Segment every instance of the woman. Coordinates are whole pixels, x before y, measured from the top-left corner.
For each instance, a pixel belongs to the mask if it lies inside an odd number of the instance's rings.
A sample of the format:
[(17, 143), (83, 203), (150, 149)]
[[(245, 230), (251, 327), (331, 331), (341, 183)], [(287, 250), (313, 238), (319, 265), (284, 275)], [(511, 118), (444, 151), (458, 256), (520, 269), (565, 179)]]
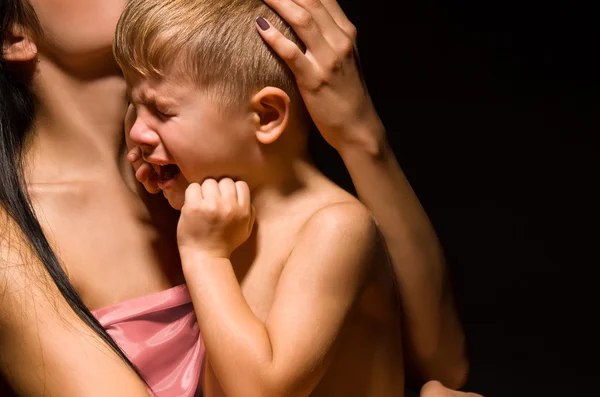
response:
[[(176, 214), (168, 210), (160, 196), (148, 196), (138, 184), (127, 161), (122, 127), (126, 109), (125, 84), (110, 51), (115, 25), (125, 0), (4, 0), (0, 6), (0, 29), (4, 41), (0, 75), (0, 158), (2, 173), (0, 231), (0, 369), (19, 395), (147, 395), (135, 368), (90, 312), (162, 291), (183, 283), (175, 241)], [(340, 48), (326, 40), (330, 31), (341, 28), (354, 41), (355, 31), (335, 1), (267, 0), (268, 4), (285, 17), (295, 29), (310, 29), (315, 42), (307, 42), (308, 52), (325, 43), (336, 49), (336, 63), (314, 57), (298, 57), (275, 36), (265, 38), (280, 55), (291, 62), (308, 109), (323, 135), (339, 152), (349, 170), (360, 197), (377, 218), (389, 247), (404, 312), (404, 334), (409, 372), (416, 383), (435, 378), (454, 388), (464, 383), (468, 367), (462, 330), (453, 303), (441, 251), (432, 227), (386, 142), (385, 132), (359, 76), (353, 47)]]

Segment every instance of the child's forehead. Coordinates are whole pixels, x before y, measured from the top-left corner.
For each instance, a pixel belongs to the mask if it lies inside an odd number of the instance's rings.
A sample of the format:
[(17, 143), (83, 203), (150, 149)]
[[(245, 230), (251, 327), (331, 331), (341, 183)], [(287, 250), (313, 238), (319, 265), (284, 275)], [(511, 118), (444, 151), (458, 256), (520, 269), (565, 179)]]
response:
[(187, 79), (173, 78), (165, 76), (147, 76), (137, 73), (126, 73), (125, 77), (127, 84), (127, 94), (130, 100), (133, 99), (142, 102), (154, 100), (157, 97), (168, 97), (177, 100), (183, 99), (196, 90), (195, 84)]

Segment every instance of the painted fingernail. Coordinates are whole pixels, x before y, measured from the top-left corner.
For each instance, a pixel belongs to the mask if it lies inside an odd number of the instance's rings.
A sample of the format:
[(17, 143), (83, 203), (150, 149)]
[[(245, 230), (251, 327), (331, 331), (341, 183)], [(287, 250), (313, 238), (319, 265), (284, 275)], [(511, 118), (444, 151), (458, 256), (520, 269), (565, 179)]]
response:
[(256, 18), (256, 21), (261, 30), (265, 31), (269, 29), (270, 28), (270, 24), (262, 17), (261, 18), (260, 16)]

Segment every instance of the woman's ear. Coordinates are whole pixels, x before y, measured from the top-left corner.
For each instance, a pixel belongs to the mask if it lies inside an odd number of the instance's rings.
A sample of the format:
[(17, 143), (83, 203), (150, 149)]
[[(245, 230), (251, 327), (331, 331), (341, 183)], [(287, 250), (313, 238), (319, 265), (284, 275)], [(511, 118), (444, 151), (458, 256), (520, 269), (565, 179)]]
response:
[(290, 98), (283, 90), (273, 87), (265, 87), (252, 97), (251, 102), (252, 110), (257, 116), (256, 137), (259, 142), (266, 145), (271, 144), (277, 140), (288, 126), (290, 114)]
[(6, 61), (13, 62), (26, 62), (34, 60), (38, 55), (37, 47), (32, 38), (25, 28), (19, 25), (15, 24), (12, 29), (9, 30), (7, 34), (3, 39), (3, 57)]

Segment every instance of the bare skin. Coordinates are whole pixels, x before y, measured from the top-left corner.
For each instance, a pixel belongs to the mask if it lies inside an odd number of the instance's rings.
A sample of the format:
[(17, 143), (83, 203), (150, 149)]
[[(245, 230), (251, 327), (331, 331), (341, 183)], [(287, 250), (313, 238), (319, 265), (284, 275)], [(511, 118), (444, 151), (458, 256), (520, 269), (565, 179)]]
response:
[[(403, 331), (408, 376), (411, 384), (419, 385), (430, 379), (436, 379), (453, 388), (458, 388), (466, 382), (469, 367), (463, 330), (456, 310), (442, 250), (425, 212), (414, 194), (385, 138), (385, 129), (375, 110), (357, 69), (354, 49), (356, 30), (334, 0), (313, 1), (267, 0), (265, 1), (289, 22), (307, 46), (306, 56), (274, 28), (259, 32), (265, 40), (287, 63), (296, 76), (303, 99), (315, 123), (327, 141), (338, 150), (348, 169), (360, 198), (377, 220), (387, 243), (403, 308)], [(156, 186), (148, 182), (150, 167), (144, 168), (134, 154), (134, 164), (138, 170), (137, 177), (150, 191), (157, 191)], [(344, 111), (335, 110), (338, 103), (344, 103)]]
[[(198, 247), (181, 249), (184, 269), (192, 297), (204, 305), (196, 306), (200, 324), (211, 325), (209, 332), (203, 334), (208, 353), (209, 370), (205, 373), (204, 392), (207, 397), (279, 395), (294, 396), (367, 396), (396, 397), (404, 395), (403, 362), (398, 309), (388, 263), (369, 214), (360, 203), (308, 166), (298, 178), (303, 187), (276, 203), (262, 202), (268, 209), (257, 207), (257, 226), (247, 242), (233, 252), (230, 263), (211, 254)], [(202, 215), (190, 216), (184, 207), (181, 220), (197, 225)], [(210, 199), (203, 183), (202, 193), (205, 200)]]
[[(138, 188), (130, 166), (125, 159), (122, 122), (126, 110), (125, 83), (111, 54), (112, 35), (124, 1), (79, 2), (78, 1), (32, 1), (44, 29), (48, 34), (44, 45), (25, 35), (20, 38), (28, 43), (9, 52), (10, 60), (17, 64), (39, 59), (32, 83), (38, 95), (40, 106), (31, 135), (33, 139), (25, 160), (28, 179), (28, 188), (41, 223), (78, 292), (91, 310), (166, 289), (183, 281), (173, 233), (177, 218), (168, 215), (154, 197), (150, 198)], [(2, 373), (19, 395), (103, 396), (110, 395), (147, 396), (141, 380), (72, 313), (17, 232), (17, 227), (2, 213), (0, 273), (0, 344)], [(163, 212), (151, 210), (159, 204)]]
[[(177, 69), (164, 72), (161, 79), (127, 76), (136, 118), (128, 134), (132, 142), (144, 148), (144, 160), (156, 167), (166, 164), (176, 164), (181, 172), (159, 184), (170, 205), (182, 210), (178, 228), (178, 241), (185, 276), (197, 316), (208, 358), (203, 388), (205, 396), (346, 396), (402, 396), (404, 392), (402, 341), (400, 337), (400, 312), (385, 250), (372, 217), (360, 202), (330, 181), (310, 164), (304, 149), (307, 132), (294, 115), (288, 94), (276, 87), (263, 87), (246, 103), (223, 114), (203, 89)], [(154, 101), (171, 103), (169, 116), (155, 114)], [(232, 176), (217, 182), (209, 176), (211, 172)], [(256, 216), (256, 228), (251, 227)]]
[[(47, 35), (44, 46), (25, 34), (21, 37), (32, 44), (15, 49), (8, 60), (16, 65), (40, 58), (33, 82), (40, 108), (32, 135), (32, 149), (27, 153), (28, 187), (33, 197), (35, 207), (51, 241), (86, 305), (94, 309), (163, 290), (182, 282), (174, 235), (176, 216), (161, 217), (167, 207), (160, 197), (149, 198), (138, 190), (130, 167), (126, 164), (122, 128), (126, 108), (125, 84), (112, 57), (111, 44), (117, 17), (124, 4), (123, 0), (100, 1), (34, 0), (32, 4)], [(447, 379), (457, 385), (464, 380), (466, 364), (460, 327), (448, 293), (443, 259), (429, 252), (439, 252), (439, 245), (428, 221), (390, 150), (384, 144), (384, 131), (369, 101), (360, 119), (333, 126), (324, 118), (320, 120), (320, 128), (344, 158), (363, 200), (379, 221), (386, 239), (394, 248), (391, 252), (397, 279), (409, 286), (412, 277), (427, 288), (400, 287), (408, 305), (413, 306), (404, 322), (407, 334), (417, 335), (426, 328), (429, 340), (408, 339), (418, 342), (414, 359), (422, 379), (432, 378)], [(1, 371), (19, 394), (30, 396), (138, 396), (147, 395), (142, 382), (72, 314), (32, 254), (20, 242), (16, 227), (2, 213), (2, 252), (0, 271), (0, 331)], [(311, 105), (338, 116), (338, 120), (348, 120), (345, 113), (336, 107), (330, 108), (332, 94), (344, 99), (364, 95), (354, 81), (342, 76), (328, 85), (329, 92), (313, 93)], [(285, 16), (292, 2), (268, 1)], [(312, 69), (298, 65), (293, 70), (308, 82)], [(273, 35), (270, 40), (267, 33), (265, 40), (281, 51)], [(432, 339), (438, 348), (433, 354), (427, 349)], [(392, 201), (397, 210), (390, 215), (387, 208)], [(393, 196), (382, 198), (380, 186)], [(437, 355), (437, 351), (449, 351), (453, 354)], [(352, 93), (342, 88), (355, 87)], [(455, 351), (444, 346), (457, 346)], [(323, 1), (330, 6), (336, 2)]]
[(479, 394), (467, 392), (462, 392), (449, 389), (437, 381), (430, 381), (425, 384), (422, 388), (420, 393), (420, 397), (485, 397)]
[[(0, 335), (1, 360), (0, 369), (17, 395), (24, 396), (147, 396), (145, 387), (135, 373), (127, 368), (124, 364), (74, 313), (64, 300), (58, 296), (58, 291), (48, 276), (42, 273), (40, 266), (25, 246), (19, 247), (18, 236), (15, 225), (6, 224), (3, 217), (3, 236), (11, 235), (10, 245), (4, 238), (0, 245), (3, 266), (0, 270), (3, 282), (1, 286)], [(6, 390), (1, 390), (3, 396), (13, 395)]]
[[(34, 129), (31, 133), (34, 138), (26, 159), (28, 174), (28, 186), (36, 211), (48, 236), (54, 244), (75, 287), (81, 293), (85, 303), (92, 310), (165, 289), (182, 282), (173, 234), (176, 221), (172, 212), (152, 211), (152, 206), (158, 204), (155, 197), (150, 198), (137, 187), (131, 169), (123, 159), (123, 120), (126, 108), (124, 80), (115, 64), (110, 67), (110, 36), (106, 36), (106, 67), (99, 75), (88, 80), (77, 80), (60, 60), (66, 53), (79, 51), (78, 45), (60, 47), (63, 37), (38, 48), (39, 63), (34, 76), (33, 86), (41, 99)], [(41, 2), (40, 19), (55, 11), (46, 8), (47, 2)], [(111, 33), (116, 21), (113, 16), (107, 22), (107, 33)], [(82, 61), (95, 61), (94, 57), (87, 54), (81, 56)], [(54, 23), (46, 29), (51, 30), (60, 23)], [(64, 35), (77, 34), (70, 31)], [(59, 46), (50, 50), (50, 45)], [(86, 16), (77, 14), (73, 18)]]
[[(431, 379), (436, 379), (453, 388), (458, 388), (466, 382), (469, 367), (464, 334), (456, 311), (442, 251), (433, 228), (385, 139), (385, 131), (356, 68), (355, 28), (334, 0), (311, 1), (265, 0), (294, 28), (308, 48), (305, 56), (273, 28), (261, 33), (266, 42), (286, 61), (296, 76), (303, 99), (316, 125), (327, 141), (338, 150), (348, 169), (360, 198), (376, 219), (386, 241), (402, 303), (403, 313), (402, 321), (407, 370), (412, 382), (419, 384)], [(333, 112), (334, 105), (343, 102), (345, 98), (358, 98), (347, 102), (345, 112)], [(331, 64), (338, 66), (338, 73), (332, 72)], [(341, 140), (340, 131), (345, 131)]]

